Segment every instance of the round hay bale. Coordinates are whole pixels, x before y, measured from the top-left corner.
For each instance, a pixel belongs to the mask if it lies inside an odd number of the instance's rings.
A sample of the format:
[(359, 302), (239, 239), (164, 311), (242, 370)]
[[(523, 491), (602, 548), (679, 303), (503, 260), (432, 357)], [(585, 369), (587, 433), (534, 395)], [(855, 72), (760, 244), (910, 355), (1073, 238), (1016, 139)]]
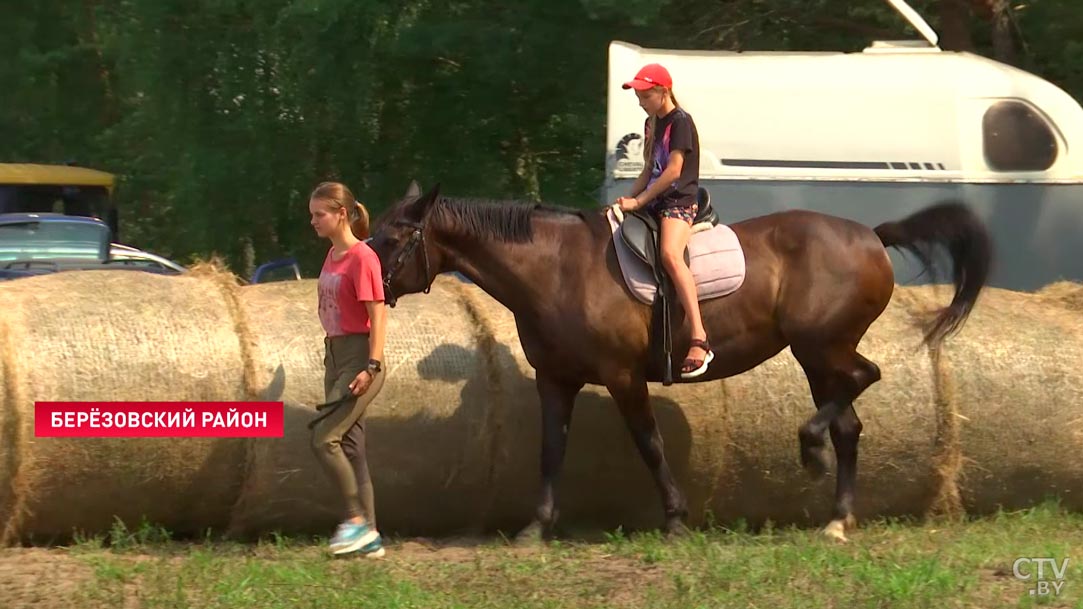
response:
[(186, 438), (35, 438), (34, 434), (34, 401), (235, 400), (246, 399), (242, 350), (227, 291), (202, 278), (170, 278), (126, 271), (65, 272), (4, 283), (0, 290), (3, 331), (2, 351), (4, 446), (0, 527), (5, 541), (64, 538), (76, 530), (107, 531), (117, 517), (132, 529), (144, 518), (175, 531), (197, 531), (226, 524), (243, 472), (236, 465), (244, 461), (245, 443), (242, 439)]

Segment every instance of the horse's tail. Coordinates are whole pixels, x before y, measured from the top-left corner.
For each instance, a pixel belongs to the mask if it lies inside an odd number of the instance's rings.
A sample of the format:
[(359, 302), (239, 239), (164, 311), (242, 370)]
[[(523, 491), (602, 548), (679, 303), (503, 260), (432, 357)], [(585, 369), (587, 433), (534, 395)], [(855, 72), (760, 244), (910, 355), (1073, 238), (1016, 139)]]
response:
[(950, 305), (938, 311), (927, 327), (924, 338), (926, 344), (936, 347), (946, 338), (959, 330), (969, 315), (988, 278), (993, 254), (991, 238), (983, 222), (963, 203), (952, 201), (937, 204), (917, 212), (901, 220), (883, 223), (874, 229), (885, 247), (896, 247), (912, 253), (921, 263), (925, 271), (935, 273), (935, 246), (943, 246), (950, 255), (955, 293)]

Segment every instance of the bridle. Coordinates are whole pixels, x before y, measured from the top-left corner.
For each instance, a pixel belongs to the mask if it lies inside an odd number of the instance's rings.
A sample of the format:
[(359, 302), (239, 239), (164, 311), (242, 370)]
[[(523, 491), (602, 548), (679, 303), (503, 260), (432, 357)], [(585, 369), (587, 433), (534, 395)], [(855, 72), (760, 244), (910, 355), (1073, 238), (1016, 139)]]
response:
[(431, 276), (429, 259), (425, 245), (424, 226), (423, 222), (415, 222), (404, 220), (397, 220), (391, 224), (397, 226), (406, 226), (414, 229), (407, 242), (391, 265), (386, 269), (383, 280), (385, 302), (392, 308), (396, 307), (397, 297), (390, 286), (394, 276), (420, 244), (424, 261), (425, 269), (426, 286), (422, 293), (429, 294), (435, 276)]

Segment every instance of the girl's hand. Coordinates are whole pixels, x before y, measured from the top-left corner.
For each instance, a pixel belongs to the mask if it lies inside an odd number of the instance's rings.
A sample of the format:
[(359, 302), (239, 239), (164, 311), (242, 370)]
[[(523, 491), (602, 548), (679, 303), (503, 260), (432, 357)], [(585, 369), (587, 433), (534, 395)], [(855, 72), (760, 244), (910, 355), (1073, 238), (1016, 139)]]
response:
[(350, 384), (349, 387), (354, 396), (360, 396), (368, 389), (372, 382), (373, 378), (371, 373), (367, 370), (362, 370)]
[(622, 197), (617, 200), (617, 204), (622, 211), (627, 212), (633, 211), (639, 208), (640, 206), (637, 200), (633, 197)]

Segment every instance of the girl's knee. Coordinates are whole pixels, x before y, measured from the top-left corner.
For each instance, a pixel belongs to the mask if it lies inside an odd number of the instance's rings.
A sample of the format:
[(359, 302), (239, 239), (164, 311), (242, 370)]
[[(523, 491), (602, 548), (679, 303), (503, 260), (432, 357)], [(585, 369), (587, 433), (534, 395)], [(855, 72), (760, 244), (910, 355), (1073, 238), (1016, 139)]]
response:
[(313, 451), (318, 455), (329, 455), (341, 449), (341, 442), (333, 438), (325, 437), (314, 435), (312, 438), (310, 445)]

